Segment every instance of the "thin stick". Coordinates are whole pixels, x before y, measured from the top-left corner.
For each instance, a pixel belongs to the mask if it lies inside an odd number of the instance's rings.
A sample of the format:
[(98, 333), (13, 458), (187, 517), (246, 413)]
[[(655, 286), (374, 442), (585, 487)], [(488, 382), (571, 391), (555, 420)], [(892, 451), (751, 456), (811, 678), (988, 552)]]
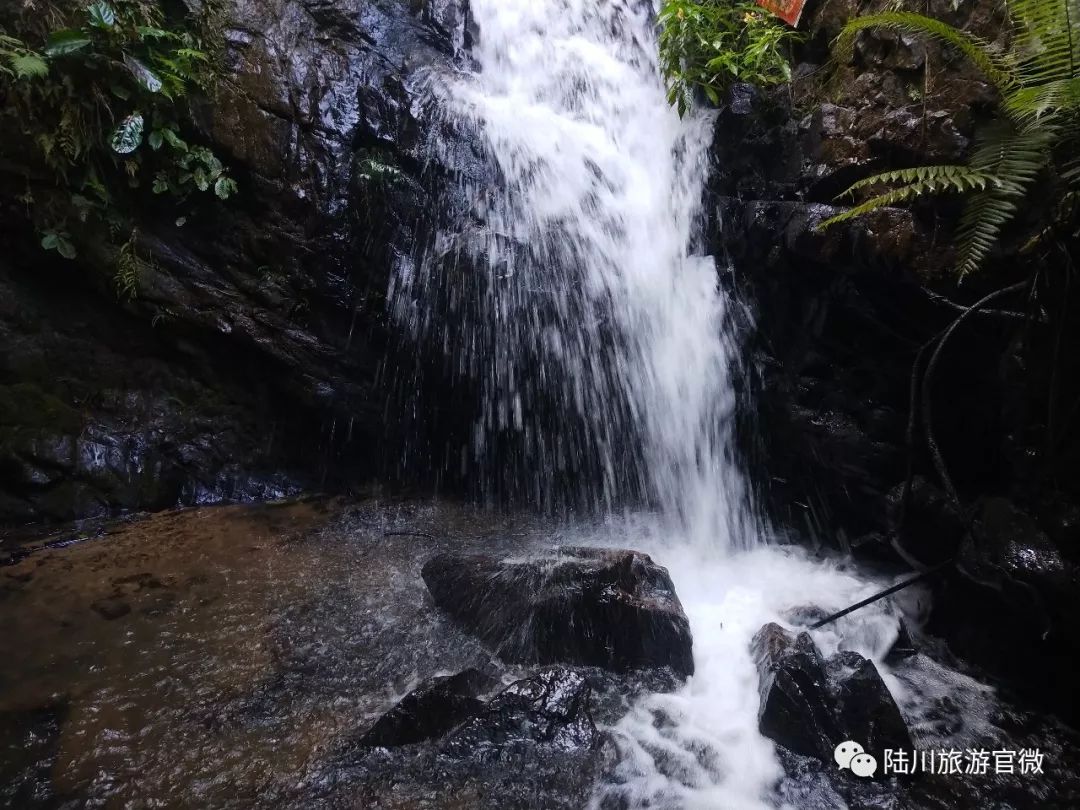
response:
[(848, 607), (821, 620), (810, 626), (811, 630), (818, 629), (837, 620), (838, 619), (901, 590), (911, 585), (923, 580), (953, 564), (955, 560), (951, 559), (899, 583), (881, 592)]

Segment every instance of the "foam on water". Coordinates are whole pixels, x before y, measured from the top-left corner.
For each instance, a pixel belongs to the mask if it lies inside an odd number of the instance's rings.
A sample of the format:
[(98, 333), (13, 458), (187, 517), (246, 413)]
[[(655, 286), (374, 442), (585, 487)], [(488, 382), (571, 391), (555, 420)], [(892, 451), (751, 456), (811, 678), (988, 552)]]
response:
[[(470, 442), (462, 453), (462, 469), (496, 491), (514, 476), (539, 505), (571, 475), (585, 494), (581, 501), (604, 512), (629, 503), (644, 504), (646, 517), (631, 519), (609, 534), (620, 544), (646, 549), (668, 566), (692, 624), (697, 672), (677, 694), (656, 694), (638, 703), (614, 729), (623, 756), (614, 776), (593, 799), (597, 807), (613, 795), (630, 807), (773, 808), (784, 801), (775, 787), (783, 774), (773, 745), (757, 732), (758, 677), (747, 647), (759, 627), (802, 605), (836, 611), (889, 583), (872, 582), (792, 550), (765, 545), (731, 446), (733, 352), (715, 260), (701, 252), (702, 207), (713, 119), (699, 110), (682, 119), (669, 107), (657, 65), (652, 4), (630, 0), (472, 0), (479, 30), (476, 73), (432, 84), (452, 131), (472, 134), (496, 181), (464, 181), (468, 209), (456, 226), (442, 233), (432, 254), (394, 280), (392, 309), (419, 339), (443, 346), (456, 369), (480, 388), (481, 400)], [(816, 635), (825, 653), (845, 647), (879, 660), (896, 636), (898, 624), (893, 603), (880, 603)], [(451, 148), (435, 137), (432, 149)]]

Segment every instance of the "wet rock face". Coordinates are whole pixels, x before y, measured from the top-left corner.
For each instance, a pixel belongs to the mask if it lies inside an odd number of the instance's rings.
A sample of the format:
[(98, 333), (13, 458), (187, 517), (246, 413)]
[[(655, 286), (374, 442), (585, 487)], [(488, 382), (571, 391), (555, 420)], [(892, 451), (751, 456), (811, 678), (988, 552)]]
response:
[(1075, 692), (1074, 662), (1080, 653), (1080, 573), (1030, 515), (1006, 498), (988, 497), (974, 505), (970, 530), (958, 549), (956, 571), (944, 585), (927, 629), (947, 639), (951, 648), (959, 655), (1003, 679), (1033, 705), (1053, 712), (1072, 724), (1080, 717), (1080, 703)]
[(495, 685), (492, 679), (474, 668), (449, 676), (437, 676), (429, 679), (408, 694), (374, 724), (359, 740), (359, 745), (391, 747), (411, 744), (442, 736), (459, 724), (481, 712), (485, 705), (479, 696)]
[[(421, 73), (453, 70), (467, 61), (471, 26), (467, 4), (456, 0), (229, 0), (223, 6), (224, 72), (213, 99), (195, 107), (192, 139), (211, 144), (240, 183), (240, 193), (226, 203), (197, 200), (179, 228), (174, 211), (148, 207), (138, 226), (140, 256), (148, 257), (133, 301), (118, 300), (112, 278), (116, 265), (110, 250), (89, 240), (74, 263), (43, 252), (17, 198), (28, 190), (18, 169), (0, 179), (0, 344), (0, 524), (64, 520), (126, 509), (280, 496), (342, 477), (379, 472), (386, 394), (376, 383), (377, 369), (386, 359), (389, 336), (383, 324), (385, 291), (394, 258), (418, 250), (431, 207), (424, 191), (443, 169), (429, 163), (425, 183), (420, 181), (428, 125), (424, 92), (415, 85)], [(392, 167), (393, 183), (371, 167)], [(30, 186), (46, 175), (27, 168)]]
[[(414, 802), (419, 806), (444, 806), (451, 795), (450, 804), (471, 807), (580, 808), (594, 791), (597, 778), (615, 766), (616, 751), (610, 736), (596, 728), (595, 714), (593, 676), (565, 667), (544, 667), (503, 688), (486, 701), (478, 701), (459, 717), (452, 728), (404, 747), (350, 747), (334, 759), (319, 783), (337, 789), (336, 797), (368, 807), (386, 807), (389, 795), (396, 804)], [(431, 730), (425, 718), (414, 714), (408, 736), (414, 737)], [(408, 696), (385, 717), (402, 718), (399, 707), (412, 699)], [(428, 683), (417, 690), (431, 696)], [(442, 684), (469, 675), (465, 672), (446, 680)]]
[[(906, 477), (906, 424), (910, 370), (919, 346), (947, 325), (958, 312), (931, 295), (940, 291), (968, 303), (980, 297), (978, 289), (957, 290), (951, 274), (950, 232), (959, 211), (947, 202), (885, 210), (820, 232), (816, 225), (850, 201), (836, 197), (854, 182), (887, 168), (965, 162), (978, 123), (990, 115), (995, 100), (976, 72), (939, 45), (885, 30), (860, 33), (852, 62), (843, 66), (830, 62), (830, 45), (847, 19), (874, 9), (862, 0), (826, 0), (809, 9), (803, 26), (809, 37), (797, 52), (794, 85), (772, 94), (739, 87), (720, 112), (715, 142), (716, 252), (732, 256), (736, 270), (728, 283), (753, 313), (747, 320), (748, 388), (754, 389), (755, 414), (745, 416), (748, 453), (758, 455), (750, 469), (768, 469), (770, 479), (759, 482), (777, 516), (797, 531), (844, 550), (870, 532), (886, 533), (887, 494)], [(982, 342), (956, 342), (938, 372), (935, 421), (952, 457), (962, 459), (953, 475), (979, 485), (1001, 471), (1002, 459), (987, 459), (986, 438), (1001, 429), (994, 404), (1000, 391), (997, 367), (982, 359), (1000, 343), (1002, 329), (981, 323)], [(991, 40), (1004, 30), (994, 4), (979, 1), (954, 8), (944, 0), (929, 4), (902, 3), (903, 10), (929, 15)], [(923, 472), (924, 456), (918, 455), (916, 472)]]
[(545, 559), (507, 560), (491, 555), (440, 554), (424, 564), (423, 578), (436, 604), (508, 661), (580, 663), (618, 671), (667, 666), (684, 677), (693, 673), (692, 639), (688, 623), (667, 571), (648, 556), (634, 551), (564, 547)]
[(794, 637), (777, 624), (767, 624), (757, 633), (752, 642), (752, 651), (759, 671), (761, 699), (759, 714), (759, 727), (762, 733), (794, 752), (832, 763), (835, 747), (845, 741), (856, 741), (881, 762), (886, 748), (911, 750), (910, 735), (897, 706), (872, 662), (852, 651), (842, 651), (825, 660), (807, 632)]
[(599, 746), (602, 736), (594, 724), (590, 708), (592, 688), (584, 676), (571, 670), (560, 668), (550, 668), (510, 685), (496, 696), (476, 715), (448, 736), (441, 749), (446, 754), (481, 762), (512, 761), (528, 754), (538, 746), (565, 752), (593, 750)]

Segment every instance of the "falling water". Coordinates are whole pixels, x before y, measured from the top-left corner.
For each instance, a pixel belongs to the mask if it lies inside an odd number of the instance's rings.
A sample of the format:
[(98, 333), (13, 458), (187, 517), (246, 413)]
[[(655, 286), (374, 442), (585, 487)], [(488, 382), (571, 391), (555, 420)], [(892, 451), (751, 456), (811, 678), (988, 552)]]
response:
[(492, 171), (464, 184), (465, 215), (446, 228), (414, 273), (401, 273), (393, 295), (398, 311), (419, 335), (444, 347), (460, 375), (476, 382), (481, 401), (462, 466), (497, 490), (511, 474), (534, 503), (546, 503), (568, 478), (574, 480), (575, 499), (600, 510), (631, 502), (648, 502), (703, 541), (725, 547), (753, 545), (742, 486), (732, 462), (728, 429), (734, 399), (728, 377), (730, 354), (724, 335), (725, 308), (713, 259), (699, 252), (712, 119), (704, 113), (681, 118), (669, 107), (657, 69), (652, 5), (636, 0), (479, 0), (471, 5), (481, 33), (474, 51), (480, 70), (437, 88), (447, 122), (475, 139)]
[[(430, 146), (439, 165), (469, 165), (446, 207), (451, 212), (432, 249), (400, 269), (390, 294), (392, 310), (414, 338), (443, 353), (454, 376), (480, 394), (470, 437), (458, 452), (461, 474), (477, 480), (486, 496), (514, 491), (536, 505), (550, 505), (560, 491), (570, 490), (569, 501), (612, 516), (607, 535), (577, 538), (647, 548), (670, 569), (694, 631), (696, 674), (681, 691), (640, 700), (614, 730), (623, 760), (594, 801), (615, 797), (617, 806), (771, 808), (784, 802), (775, 748), (757, 731), (758, 677), (747, 648), (755, 630), (808, 603), (832, 611), (864, 597), (881, 586), (796, 552), (763, 545), (732, 450), (732, 351), (715, 259), (702, 253), (703, 203), (713, 119), (704, 111), (681, 118), (668, 106), (657, 64), (653, 6), (642, 0), (472, 0), (480, 38), (473, 50), (477, 69), (430, 85), (443, 117)], [(824, 649), (851, 648), (879, 661), (897, 634), (897, 606), (881, 603), (816, 635)], [(828, 795), (799, 798), (803, 806), (836, 807)]]

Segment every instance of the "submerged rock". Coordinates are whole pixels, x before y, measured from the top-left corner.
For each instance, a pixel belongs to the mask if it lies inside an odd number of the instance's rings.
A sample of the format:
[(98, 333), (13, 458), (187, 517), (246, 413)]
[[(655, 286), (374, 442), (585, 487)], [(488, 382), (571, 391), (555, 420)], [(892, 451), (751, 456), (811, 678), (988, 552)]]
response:
[(752, 640), (752, 650), (760, 677), (761, 704), (759, 711), (759, 728), (762, 733), (794, 752), (830, 762), (836, 745), (849, 740), (859, 743), (881, 762), (885, 748), (912, 749), (910, 734), (896, 704), (872, 662), (852, 651), (842, 651), (825, 660), (807, 632), (794, 636), (775, 623), (764, 625)]
[(360, 746), (375, 746), (392, 747), (410, 744), (442, 736), (459, 724), (480, 712), (485, 705), (480, 696), (494, 685), (494, 680), (476, 669), (469, 669), (453, 675), (432, 677), (410, 692), (376, 722), (360, 739)]
[(440, 554), (426, 563), (421, 574), (436, 603), (508, 661), (549, 663), (558, 662), (585, 664), (618, 671), (668, 666), (685, 677), (693, 674), (692, 638), (688, 622), (666, 569), (637, 551), (573, 547), (561, 549), (549, 556), (523, 560), (504, 559), (493, 555)]

